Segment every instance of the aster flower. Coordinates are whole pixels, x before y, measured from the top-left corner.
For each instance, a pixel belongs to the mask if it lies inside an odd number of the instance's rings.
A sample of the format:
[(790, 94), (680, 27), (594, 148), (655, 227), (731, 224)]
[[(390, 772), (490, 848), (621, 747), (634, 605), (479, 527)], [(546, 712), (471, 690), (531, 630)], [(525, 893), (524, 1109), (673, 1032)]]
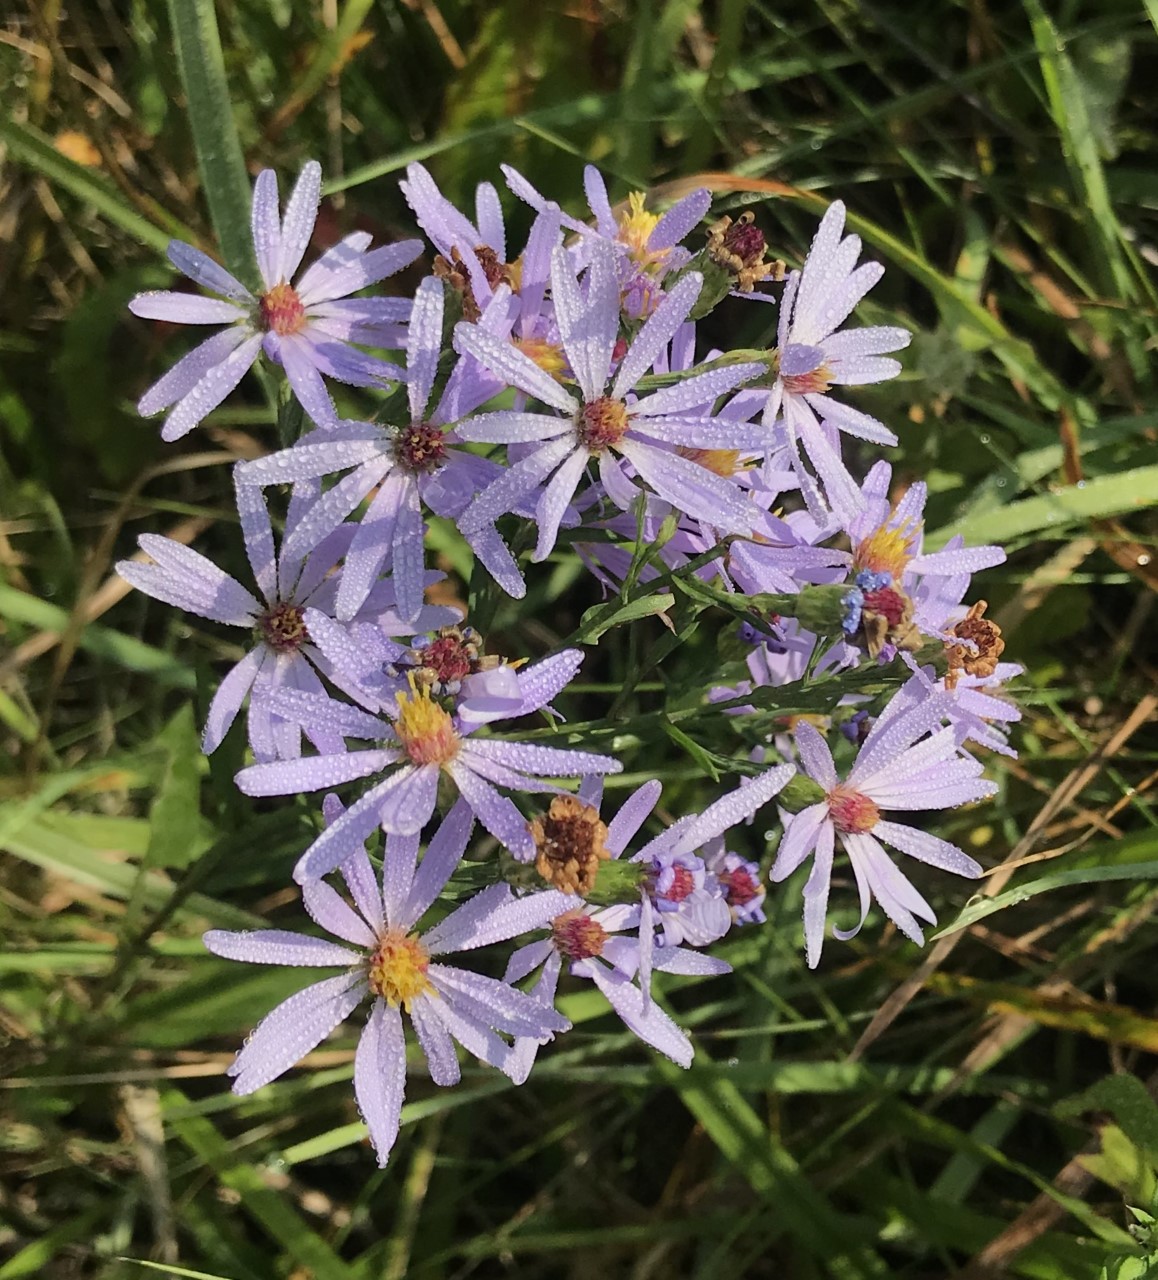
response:
[[(556, 792), (557, 786), (541, 779), (621, 772), (622, 764), (605, 755), (496, 738), (471, 738), (479, 723), (431, 696), (430, 688), (414, 680), (382, 718), (326, 702), (315, 695), (287, 690), (274, 701), (278, 713), (350, 738), (381, 742), (380, 748), (251, 766), (237, 774), (237, 784), (246, 795), (283, 795), (322, 790), (372, 775), (384, 775), (306, 851), (294, 871), (300, 883), (321, 877), (342, 863), (379, 824), (389, 833), (409, 835), (419, 833), (434, 814), (440, 777), (449, 777), (484, 827), (518, 858), (530, 861), (535, 849), (522, 816), (509, 798), (500, 794), (495, 785), (522, 792)], [(515, 673), (523, 702), (494, 719), (519, 718), (547, 705), (575, 675), (583, 658), (578, 650), (564, 650)]]
[(586, 296), (581, 292), (566, 251), (556, 248), (552, 261), (552, 292), (563, 347), (578, 382), (582, 401), (567, 391), (523, 353), (465, 323), (455, 327), (455, 347), (556, 412), (550, 413), (503, 411), (481, 414), (456, 426), (462, 440), (535, 446), (473, 500), (458, 520), (464, 534), (490, 524), (550, 477), (534, 509), (539, 535), (533, 559), (542, 561), (553, 548), (561, 521), (590, 463), (596, 462), (606, 495), (622, 510), (630, 510), (643, 491), (624, 467), (628, 464), (646, 485), (677, 509), (733, 532), (750, 530), (755, 516), (741, 488), (673, 452), (673, 447), (718, 448), (764, 447), (771, 436), (759, 427), (686, 412), (756, 376), (762, 368), (754, 363), (710, 370), (630, 403), (626, 399), (686, 318), (702, 283), (694, 272), (684, 277), (651, 315), (624, 355), (609, 389), (607, 385), (621, 321), (613, 249), (597, 241), (586, 279)]
[[(591, 904), (572, 907), (551, 921), (549, 936), (516, 950), (508, 964), (504, 980), (516, 982), (543, 968), (532, 994), (547, 1004), (553, 1003), (564, 963), (573, 976), (592, 980), (633, 1034), (682, 1066), (689, 1066), (694, 1052), (684, 1032), (650, 999), (651, 971), (707, 976), (731, 972), (727, 963), (679, 945), (701, 931), (706, 942), (723, 935), (730, 923), (730, 912), (719, 881), (708, 885), (702, 860), (693, 856), (696, 848), (712, 849), (725, 830), (747, 820), (782, 788), (796, 770), (789, 765), (766, 771), (709, 806), (702, 814), (683, 818), (645, 844), (630, 860), (641, 872), (639, 900), (601, 908)], [(608, 825), (600, 819), (602, 780), (588, 777), (576, 797), (553, 801), (548, 813), (531, 825), (538, 853), (536, 868), (548, 882), (580, 894), (590, 893), (603, 862), (620, 859), (655, 806), (663, 789), (658, 781), (646, 782), (629, 796)], [(538, 1049), (534, 1041), (520, 1040), (515, 1048), (527, 1071)], [(656, 914), (661, 917), (662, 945), (655, 946)], [(722, 910), (723, 921), (710, 918)]]
[(784, 833), (770, 877), (775, 884), (786, 879), (813, 853), (813, 867), (804, 891), (804, 927), (808, 965), (815, 968), (820, 960), (836, 836), (850, 861), (860, 894), (861, 920), (852, 931), (833, 930), (837, 938), (848, 939), (860, 931), (874, 897), (897, 927), (918, 945), (924, 942), (917, 916), (930, 923), (937, 921), (932, 909), (892, 861), (881, 842), (923, 862), (971, 879), (983, 874), (980, 865), (955, 845), (918, 829), (883, 818), (882, 810), (927, 810), (958, 806), (996, 793), (996, 784), (981, 779), (982, 767), (977, 761), (960, 755), (953, 727), (942, 727), (950, 709), (950, 699), (941, 695), (930, 697), (897, 716), (885, 711), (865, 740), (846, 779), (840, 780), (824, 737), (806, 720), (796, 724), (795, 742), (803, 770), (826, 790), (824, 799), (784, 819)]
[(354, 1091), (380, 1165), (385, 1167), (398, 1133), (407, 1072), (403, 1012), (408, 1015), (435, 1084), (450, 1087), (461, 1078), (455, 1041), (479, 1059), (519, 1079), (512, 1047), (501, 1036), (520, 1036), (542, 1044), (571, 1025), (562, 1015), (505, 983), (440, 961), (440, 957), (503, 941), (540, 927), (569, 903), (566, 896), (553, 890), (517, 899), (506, 884), (481, 890), (424, 933), (415, 927), (442, 890), (464, 852), (474, 822), (468, 806), (460, 800), (434, 836), (419, 864), (417, 836), (389, 838), (380, 887), (365, 849), (359, 848), (343, 869), (353, 907), (331, 886), (319, 880), (303, 888), (303, 901), (314, 920), (340, 942), (283, 930), (240, 932), (213, 930), (204, 935), (204, 944), (214, 955), (251, 963), (338, 968), (343, 972), (298, 991), (263, 1019), (229, 1068), (235, 1094), (248, 1094), (277, 1078), (313, 1049), (369, 996), (372, 1005), (355, 1054)]
[(422, 243), (414, 239), (367, 252), (372, 237), (359, 231), (348, 236), (323, 255), (292, 285), (312, 236), (320, 198), (321, 167), (312, 160), (303, 167), (282, 219), (279, 215), (277, 180), (273, 170), (263, 170), (255, 181), (251, 227), (263, 292), (256, 296), (223, 267), (194, 247), (172, 240), (166, 254), (177, 269), (219, 297), (211, 298), (177, 292), (153, 291), (137, 295), (129, 305), (137, 316), (183, 324), (229, 326), (198, 346), (143, 394), (137, 409), (145, 417), (172, 406), (162, 428), (162, 438), (170, 442), (188, 433), (237, 386), (262, 351), (282, 368), (305, 412), (320, 425), (333, 422), (336, 414), (323, 380), (324, 376), (357, 386), (378, 386), (402, 376), (397, 367), (361, 352), (354, 344), (397, 348), (410, 307), (404, 299), (348, 297), (405, 267), (421, 253)]
[(907, 346), (912, 335), (901, 327), (876, 326), (837, 331), (856, 305), (884, 273), (879, 263), (865, 263), (853, 269), (862, 246), (858, 235), (843, 236), (845, 206), (837, 200), (826, 211), (801, 271), (789, 272), (778, 319), (778, 373), (767, 401), (764, 419), (770, 426), (779, 416), (811, 510), (820, 518), (825, 513), (813, 479), (803, 466), (799, 449), (801, 443), (823, 484), (830, 505), (848, 508), (860, 505), (855, 485), (839, 455), (838, 431), (881, 445), (895, 445), (898, 438), (879, 421), (828, 396), (832, 386), (876, 383), (898, 375), (900, 363), (883, 355)]
[[(338, 618), (347, 620), (356, 614), (385, 564), (390, 563), (402, 615), (414, 618), (422, 605), (424, 529), (422, 503), (443, 517), (458, 518), (477, 491), (503, 474), (501, 466), (456, 447), (459, 438), (445, 425), (474, 409), (496, 392), (494, 380), (478, 378), (469, 362), (459, 361), (437, 405), (430, 404), (442, 348), (443, 286), (429, 276), (417, 290), (407, 337), (407, 390), (409, 421), (399, 427), (350, 420), (308, 435), (290, 448), (239, 466), (240, 482), (261, 485), (316, 478), (352, 468), (299, 521), (287, 546), (299, 554), (329, 534), (376, 489), (350, 545), (336, 599)], [(491, 524), (464, 531), (473, 551), (509, 594), (522, 596), (526, 586), (503, 540)]]
[[(222, 742), (248, 695), (248, 731), (250, 744), (258, 761), (295, 758), (301, 754), (300, 725), (275, 712), (271, 700), (278, 689), (295, 689), (329, 703), (318, 673), (363, 702), (368, 697), (344, 659), (345, 635), (332, 616), (338, 580), (332, 573), (350, 542), (342, 532), (323, 542), (303, 558), (287, 550), (288, 537), (277, 554), (268, 513), (260, 490), (238, 485), (236, 493), (244, 543), (260, 599), (198, 552), (165, 537), (145, 534), (138, 543), (154, 562), (120, 561), (115, 567), (118, 574), (144, 594), (213, 621), (251, 631), (255, 644), (223, 679), (209, 707), (201, 749), (210, 755)], [(365, 602), (362, 617), (383, 635), (408, 636), (426, 627), (442, 625), (457, 617), (456, 611), (429, 606), (409, 624), (397, 614), (392, 584), (383, 581)], [(296, 487), (285, 526), (289, 535), (317, 493), (309, 486)], [(306, 734), (321, 751), (342, 752), (342, 737), (319, 725), (305, 725)]]
[[(644, 192), (633, 192), (627, 198), (625, 210), (617, 216), (612, 209), (602, 175), (592, 165), (584, 168), (584, 189), (595, 223), (594, 227), (563, 214), (562, 224), (581, 237), (574, 251), (576, 265), (583, 265), (597, 252), (600, 243), (614, 249), (617, 280), (625, 313), (635, 318), (650, 315), (662, 297), (662, 281), (689, 261), (691, 254), (679, 244), (705, 216), (712, 197), (703, 187), (688, 194), (661, 216), (646, 209)], [(541, 213), (557, 210), (557, 206), (550, 202), (511, 166), (501, 166), (511, 191)]]
[(723, 896), (735, 924), (742, 925), (767, 922), (763, 907), (766, 894), (758, 864), (726, 849), (723, 836), (704, 843), (704, 860), (708, 873), (716, 878), (723, 891)]

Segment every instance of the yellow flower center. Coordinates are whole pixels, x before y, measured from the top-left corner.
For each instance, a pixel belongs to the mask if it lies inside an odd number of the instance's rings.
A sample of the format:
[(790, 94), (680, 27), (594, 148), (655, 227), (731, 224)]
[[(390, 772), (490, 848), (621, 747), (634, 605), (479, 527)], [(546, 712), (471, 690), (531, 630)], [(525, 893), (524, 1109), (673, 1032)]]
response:
[(659, 215), (647, 211), (644, 205), (645, 195), (639, 191), (628, 195), (628, 210), (618, 217), (618, 241), (627, 248), (632, 260), (644, 271), (662, 267), (669, 255), (669, 249), (648, 250), (648, 241), (660, 219)]
[(729, 478), (742, 469), (740, 465), (740, 451), (732, 449), (710, 449), (681, 446), (676, 449), (679, 455), (722, 477)]
[(884, 524), (859, 543), (854, 552), (854, 565), (856, 569), (891, 573), (894, 583), (900, 584), (904, 572), (915, 551), (921, 532), (921, 523), (910, 518), (893, 527)]
[(380, 936), (376, 947), (370, 958), (367, 978), (371, 991), (395, 1007), (401, 1005), (409, 1012), (412, 1002), (421, 995), (435, 994), (435, 989), (426, 976), (430, 961), (429, 955), (417, 938), (397, 929), (390, 929)]
[(566, 369), (566, 359), (561, 346), (539, 338), (516, 339), (514, 345), (551, 377), (561, 381)]
[(410, 693), (397, 693), (398, 716), (394, 724), (394, 729), (403, 748), (412, 762), (417, 765), (436, 764), (443, 767), (454, 759), (460, 748), (461, 742), (450, 714), (431, 698), (429, 687), (417, 687), (412, 677), (410, 684)]
[(292, 286), (284, 281), (276, 285), (261, 297), (259, 304), (260, 319), (262, 328), (280, 335), (290, 335), (298, 333), (305, 327), (307, 320), (306, 310), (297, 293)]

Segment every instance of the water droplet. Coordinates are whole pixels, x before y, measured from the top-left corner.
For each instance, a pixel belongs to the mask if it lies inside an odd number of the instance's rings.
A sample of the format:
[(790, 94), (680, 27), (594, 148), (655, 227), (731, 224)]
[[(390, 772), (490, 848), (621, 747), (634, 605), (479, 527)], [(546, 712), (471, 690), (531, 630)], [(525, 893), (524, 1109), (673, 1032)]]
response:
[(984, 445), (988, 445), (991, 441), (991, 437), (986, 433), (982, 433), (979, 437), (980, 442)]
[(1140, 566), (1144, 567), (1150, 564), (1152, 557), (1147, 553), (1142, 553), (1137, 556), (1136, 563)]
[(996, 487), (1001, 488), (1006, 487), (1007, 483), (1006, 479), (1002, 477), (998, 477), (995, 482)]
[(1079, 480), (1076, 484), (1076, 489), (1085, 489), (1087, 484), (1086, 480)]
[(810, 146), (812, 150), (817, 151), (822, 147), (822, 140), (818, 139), (811, 140)]
[(737, 1067), (739, 1064), (739, 1057), (732, 1057), (727, 1060), (727, 1065), (730, 1067)]

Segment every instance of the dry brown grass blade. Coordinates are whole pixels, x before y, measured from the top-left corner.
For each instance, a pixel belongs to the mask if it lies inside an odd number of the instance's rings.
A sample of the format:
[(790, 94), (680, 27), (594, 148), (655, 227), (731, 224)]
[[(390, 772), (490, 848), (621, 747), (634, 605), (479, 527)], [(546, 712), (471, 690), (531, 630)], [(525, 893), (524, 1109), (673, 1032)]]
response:
[[(1073, 770), (1037, 813), (1026, 832), (1004, 861), (987, 880), (980, 891), (984, 896), (995, 896), (1005, 887), (1016, 866), (1031, 850), (1055, 816), (1071, 803), (1097, 775), (1107, 760), (1111, 759), (1138, 729), (1158, 713), (1158, 695), (1150, 694), (1141, 700), (1123, 723), (1085, 762)], [(886, 1031), (927, 983), (970, 930), (963, 930), (948, 936), (935, 943), (916, 971), (903, 981), (882, 1005), (849, 1054), (849, 1061), (858, 1061), (873, 1043)]]

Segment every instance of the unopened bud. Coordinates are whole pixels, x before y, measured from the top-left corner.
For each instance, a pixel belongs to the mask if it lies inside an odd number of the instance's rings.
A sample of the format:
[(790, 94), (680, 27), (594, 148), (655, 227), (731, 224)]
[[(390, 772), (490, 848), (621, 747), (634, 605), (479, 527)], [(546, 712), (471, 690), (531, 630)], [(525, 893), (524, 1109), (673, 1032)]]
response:
[(647, 876), (647, 869), (641, 864), (629, 861), (611, 860), (600, 863), (594, 885), (585, 895), (585, 900), (594, 905), (605, 906), (638, 900), (640, 888)]
[(798, 770), (779, 792), (776, 798), (777, 805), (790, 813), (797, 813), (823, 800), (826, 794), (825, 790), (814, 780)]

